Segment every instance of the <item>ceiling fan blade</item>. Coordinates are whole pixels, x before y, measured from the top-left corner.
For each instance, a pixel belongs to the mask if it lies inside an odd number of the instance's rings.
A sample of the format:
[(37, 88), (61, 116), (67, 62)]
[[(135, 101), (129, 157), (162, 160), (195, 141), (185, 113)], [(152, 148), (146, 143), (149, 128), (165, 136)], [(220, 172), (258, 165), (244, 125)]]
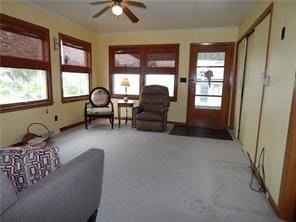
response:
[(110, 7), (111, 9), (111, 6), (107, 6), (105, 7), (100, 11), (94, 15), (93, 14), (93, 18), (97, 18), (98, 17), (108, 10)]
[(147, 6), (143, 3), (135, 1), (130, 1), (128, 0), (127, 3), (128, 5), (137, 7), (147, 9)]
[(95, 2), (91, 2), (90, 5), (95, 5), (109, 3), (113, 1), (110, 0), (109, 1), (105, 1)]
[(135, 13), (133, 13), (126, 7), (124, 7), (123, 10), (124, 14), (128, 16), (127, 17), (134, 23), (136, 23), (140, 20), (133, 14)]

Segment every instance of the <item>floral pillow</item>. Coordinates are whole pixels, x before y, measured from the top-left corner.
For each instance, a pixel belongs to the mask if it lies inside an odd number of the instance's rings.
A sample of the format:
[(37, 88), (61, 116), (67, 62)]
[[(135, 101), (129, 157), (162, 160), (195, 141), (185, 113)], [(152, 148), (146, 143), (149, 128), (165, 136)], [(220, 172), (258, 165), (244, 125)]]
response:
[(57, 169), (61, 166), (60, 161), (58, 154), (58, 147), (50, 143), (48, 144), (44, 143), (37, 146), (32, 146), (28, 145), (16, 147), (7, 147), (0, 149), (0, 168), (12, 182), (12, 183), (17, 193), (18, 192), (36, 183), (44, 177), (48, 175)]

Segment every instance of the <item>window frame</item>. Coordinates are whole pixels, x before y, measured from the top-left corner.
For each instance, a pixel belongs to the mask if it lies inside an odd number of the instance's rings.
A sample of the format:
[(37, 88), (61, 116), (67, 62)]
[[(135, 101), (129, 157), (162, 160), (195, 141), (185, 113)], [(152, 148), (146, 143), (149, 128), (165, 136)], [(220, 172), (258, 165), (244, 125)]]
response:
[[(176, 102), (178, 93), (177, 91), (178, 87), (179, 58), (179, 44), (156, 44), (152, 45), (127, 45), (109, 46), (109, 87), (111, 94), (112, 98), (123, 98), (124, 94), (114, 94), (113, 85), (113, 74), (139, 74), (140, 78), (139, 86), (141, 91), (141, 87), (145, 86), (145, 79), (146, 75), (152, 74), (159, 75), (168, 74), (174, 76), (174, 95), (170, 99), (171, 101)], [(148, 61), (147, 58), (148, 53), (154, 50), (159, 51), (162, 53), (170, 53), (170, 52), (175, 54), (175, 67), (149, 67), (147, 64)], [(122, 51), (125, 53), (129, 53), (138, 52), (140, 55), (140, 67), (115, 67), (115, 57), (116, 51)], [(140, 95), (128, 95), (129, 98), (134, 99), (139, 99)]]
[[(88, 42), (80, 39), (75, 38), (71, 36), (61, 33), (59, 33), (59, 49), (60, 71), (61, 93), (61, 95), (62, 103), (66, 103), (84, 100), (86, 100), (89, 98), (89, 94), (91, 90), (92, 68), (92, 56), (91, 43)], [(89, 91), (87, 95), (83, 95), (67, 97), (64, 97), (63, 80), (63, 72), (80, 73), (84, 73), (88, 74), (88, 80), (89, 84), (88, 85)], [(86, 62), (87, 66), (83, 66), (73, 65), (63, 64), (62, 59), (62, 45), (65, 45), (74, 48), (82, 50), (86, 52)], [(65, 44), (62, 44), (62, 41), (65, 42)]]
[(51, 59), (49, 29), (43, 27), (26, 21), (22, 20), (0, 13), (0, 29), (11, 32), (26, 36), (37, 38), (42, 41), (43, 60), (42, 61), (31, 59), (9, 56), (0, 55), (0, 66), (9, 68), (32, 69), (45, 71), (46, 75), (47, 93), (47, 99), (34, 101), (13, 103), (0, 105), (0, 113), (10, 112), (20, 110), (36, 108), (45, 106), (49, 106), (53, 104), (52, 89), (51, 63)]

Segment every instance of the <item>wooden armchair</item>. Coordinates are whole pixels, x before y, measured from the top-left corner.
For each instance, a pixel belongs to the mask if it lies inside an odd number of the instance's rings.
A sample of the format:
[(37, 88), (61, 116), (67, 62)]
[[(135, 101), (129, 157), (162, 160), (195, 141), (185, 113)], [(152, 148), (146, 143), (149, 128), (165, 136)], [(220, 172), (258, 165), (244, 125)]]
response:
[(85, 128), (88, 129), (88, 124), (91, 124), (91, 120), (97, 118), (108, 118), (111, 124), (112, 129), (113, 129), (114, 123), (114, 109), (110, 94), (108, 90), (106, 88), (102, 87), (95, 87), (91, 92), (89, 96), (89, 102), (85, 103), (84, 114)]

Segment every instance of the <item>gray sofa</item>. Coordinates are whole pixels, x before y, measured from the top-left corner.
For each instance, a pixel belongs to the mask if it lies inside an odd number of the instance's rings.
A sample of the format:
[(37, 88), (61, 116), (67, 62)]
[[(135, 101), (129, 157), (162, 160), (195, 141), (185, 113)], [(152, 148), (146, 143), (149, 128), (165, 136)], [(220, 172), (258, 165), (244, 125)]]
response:
[(95, 221), (97, 210), (100, 204), (102, 184), (104, 161), (104, 151), (97, 149), (91, 149), (75, 158), (63, 166), (59, 169), (32, 186), (16, 194), (8, 178), (1, 172), (0, 179), (0, 204), (1, 222), (72, 222)]

